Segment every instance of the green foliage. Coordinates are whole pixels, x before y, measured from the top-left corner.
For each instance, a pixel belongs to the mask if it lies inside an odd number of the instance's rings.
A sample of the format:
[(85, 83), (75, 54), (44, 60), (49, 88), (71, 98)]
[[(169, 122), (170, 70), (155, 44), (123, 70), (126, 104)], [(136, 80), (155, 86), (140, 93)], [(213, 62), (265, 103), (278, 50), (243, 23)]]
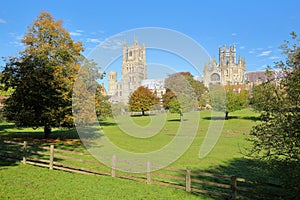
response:
[(298, 181), (300, 176), (299, 170), (300, 166), (300, 90), (300, 52), (299, 41), (294, 32), (292, 36), (294, 40), (293, 44), (287, 41), (285, 43), (281, 48), (287, 57), (285, 61), (278, 62), (275, 66), (279, 69), (280, 80), (276, 82), (269, 82), (259, 86), (254, 89), (253, 98), (253, 103), (254, 107), (261, 112), (261, 116), (262, 122), (256, 126), (251, 131), (251, 136), (250, 140), (253, 145), (251, 155), (263, 159), (270, 161), (271, 167), (281, 166), (281, 168), (285, 168), (280, 176), (288, 190), (291, 190), (292, 198), (300, 198), (300, 189)]
[(147, 88), (140, 86), (133, 92), (129, 100), (129, 109), (132, 111), (142, 112), (142, 114), (143, 116), (145, 111), (149, 111), (151, 108), (153, 106), (159, 102), (159, 98)]
[(112, 110), (110, 102), (108, 101), (108, 97), (101, 94), (102, 86), (98, 84), (95, 96), (95, 104), (96, 114), (98, 118), (98, 119), (103, 120), (107, 118), (112, 116)]
[(241, 86), (229, 86), (229, 85), (224, 87), (219, 85), (212, 85), (210, 88), (210, 92), (211, 102), (213, 109), (217, 111), (225, 112), (225, 118), (227, 121), (228, 117), (228, 113), (246, 108), (250, 102), (248, 101), (249, 97), (248, 92)]
[(169, 110), (171, 113), (181, 113), (182, 109), (181, 111), (181, 107), (176, 97), (174, 98), (172, 98), (169, 102), (168, 104)]
[(72, 104), (73, 114), (74, 120), (77, 125), (84, 125), (93, 123), (97, 121), (97, 115), (94, 114), (97, 113), (97, 109), (99, 109), (98, 103), (98, 99), (99, 95), (97, 94), (97, 90), (99, 90), (99, 85), (96, 80), (101, 79), (103, 75), (99, 73), (98, 69), (96, 67), (96, 63), (87, 60), (82, 58), (80, 63), (81, 67), (76, 77), (76, 81), (73, 88)]
[(232, 112), (238, 110), (240, 110), (247, 107), (249, 103), (249, 96), (247, 91), (243, 89), (240, 88), (240, 91), (236, 90), (234, 90), (235, 88), (231, 86), (226, 86), (226, 111), (228, 112)]
[(181, 109), (180, 105), (174, 92), (173, 92), (169, 89), (167, 89), (165, 94), (164, 94), (162, 98), (163, 100), (163, 107), (167, 110), (168, 110), (172, 113), (180, 113), (180, 109)]
[[(251, 102), (253, 108), (258, 111), (268, 111), (272, 110), (275, 105), (272, 105), (272, 102), (276, 101), (276, 95), (275, 95), (277, 91), (276, 90), (275, 82), (266, 82), (264, 83), (263, 83), (254, 87), (252, 91), (252, 95)], [(278, 103), (277, 106), (279, 106)]]
[[(6, 88), (4, 83), (1, 83), (0, 86), (0, 96), (9, 97), (13, 92), (14, 91), (13, 88), (9, 87), (10, 88)], [(1, 72), (0, 75), (0, 80), (1, 80), (3, 76)]]
[(199, 100), (203, 102), (204, 95), (208, 89), (199, 81), (194, 80), (193, 76), (188, 72), (181, 72), (170, 75), (165, 82), (167, 90), (166, 94), (163, 97), (163, 105), (165, 109), (170, 110), (170, 112), (178, 113), (183, 112), (187, 112), (195, 109), (202, 105), (199, 104)]
[(62, 126), (69, 127), (73, 126), (72, 107), (72, 90), (76, 75), (80, 67), (79, 59), (81, 58), (82, 44), (78, 42), (74, 42), (71, 38), (69, 33), (63, 28), (61, 21), (56, 21), (48, 12), (42, 12), (34, 22), (32, 26), (28, 27), (28, 31), (22, 40), (25, 48), (17, 57), (9, 57), (5, 60), (6, 64), (1, 81), (5, 86), (5, 90), (13, 89), (13, 92), (6, 102), (6, 106), (4, 110), (4, 114), (9, 121), (13, 121), (20, 126), (27, 126), (36, 127), (43, 126), (47, 129), (54, 127)]
[(210, 101), (211, 105), (213, 110), (223, 112), (227, 111), (226, 110), (226, 90), (221, 85), (217, 85), (218, 84), (214, 85), (210, 85), (209, 89)]

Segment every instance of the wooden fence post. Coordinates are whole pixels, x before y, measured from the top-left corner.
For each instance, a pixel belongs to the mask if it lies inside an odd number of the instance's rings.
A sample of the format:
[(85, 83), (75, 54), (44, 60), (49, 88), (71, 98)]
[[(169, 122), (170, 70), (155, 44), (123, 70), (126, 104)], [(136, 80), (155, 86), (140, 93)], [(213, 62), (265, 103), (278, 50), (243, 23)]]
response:
[(191, 192), (191, 173), (189, 169), (186, 169), (186, 190), (187, 192)]
[(54, 145), (50, 145), (50, 156), (49, 169), (52, 170), (53, 170), (53, 166), (54, 154)]
[(23, 164), (26, 164), (27, 150), (27, 141), (24, 141), (23, 146)]
[(236, 199), (237, 195), (237, 177), (235, 176), (231, 176), (231, 197), (232, 199)]
[(111, 176), (114, 177), (116, 176), (116, 157), (114, 154), (112, 157), (112, 167)]
[(150, 172), (151, 170), (151, 166), (149, 161), (147, 161), (147, 173), (146, 171), (147, 177), (147, 183), (150, 184), (151, 182), (151, 176)]

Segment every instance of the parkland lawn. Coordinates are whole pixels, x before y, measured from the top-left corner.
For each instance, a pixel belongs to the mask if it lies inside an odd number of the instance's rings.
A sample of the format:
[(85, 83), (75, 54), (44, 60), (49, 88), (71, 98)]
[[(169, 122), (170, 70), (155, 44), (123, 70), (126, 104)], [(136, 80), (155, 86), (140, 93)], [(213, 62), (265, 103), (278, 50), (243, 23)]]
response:
[[(86, 175), (74, 174), (55, 170), (51, 171), (47, 169), (34, 166), (25, 165), (18, 163), (9, 163), (2, 160), (0, 164), (0, 199), (205, 199), (210, 197), (189, 194), (184, 191), (158, 186), (126, 180), (104, 176)], [(170, 166), (177, 168), (199, 170), (225, 175), (237, 175), (238, 177), (249, 178), (254, 175), (251, 169), (256, 167), (256, 163), (254, 163), (250, 160), (245, 158), (244, 154), (249, 143), (245, 140), (252, 126), (258, 123), (257, 118), (258, 114), (249, 109), (229, 113), (230, 119), (225, 121), (221, 136), (212, 151), (203, 159), (199, 159), (199, 151), (210, 123), (210, 111), (200, 111), (200, 117), (199, 128), (196, 136), (192, 144), (186, 152), (176, 161)], [(175, 135), (180, 124), (179, 115), (175, 114), (168, 114), (166, 122), (164, 126), (159, 133), (152, 137), (145, 139), (132, 137), (121, 131), (113, 119), (108, 119), (100, 123), (103, 131), (108, 138), (115, 144), (124, 149), (135, 152), (148, 152), (159, 148), (169, 143)], [(31, 128), (18, 128), (11, 124), (4, 122), (0, 124), (0, 137), (7, 139), (35, 141), (49, 144), (53, 144), (57, 147), (67, 149), (79, 151), (85, 151), (79, 140), (76, 130), (55, 129), (49, 140), (43, 140), (43, 129), (32, 130)], [(131, 119), (142, 126), (146, 126), (150, 121), (149, 116), (137, 117), (135, 116)]]

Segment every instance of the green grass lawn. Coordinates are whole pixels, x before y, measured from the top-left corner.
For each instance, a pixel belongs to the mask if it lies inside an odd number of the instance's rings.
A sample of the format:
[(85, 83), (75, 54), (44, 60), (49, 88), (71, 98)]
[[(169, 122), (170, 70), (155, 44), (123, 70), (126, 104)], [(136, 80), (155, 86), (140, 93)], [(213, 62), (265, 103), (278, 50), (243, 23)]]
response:
[[(4, 199), (10, 198), (43, 199), (55, 198), (60, 199), (77, 199), (81, 198), (94, 199), (193, 199), (197, 197), (202, 199), (207, 197), (188, 194), (183, 191), (126, 180), (115, 178), (100, 176), (73, 174), (54, 170), (54, 171), (33, 166), (18, 164), (15, 166), (11, 166), (3, 164), (0, 168), (0, 193)], [(251, 178), (258, 176), (264, 176), (253, 170), (260, 164), (245, 158), (243, 152), (249, 144), (245, 139), (251, 128), (257, 121), (258, 114), (249, 109), (244, 110), (230, 113), (230, 120), (224, 122), (224, 126), (220, 137), (213, 149), (205, 158), (199, 159), (199, 151), (210, 122), (210, 111), (201, 111), (200, 115), (199, 128), (196, 136), (188, 150), (177, 160), (170, 167), (205, 171), (225, 175), (237, 175), (238, 177)], [(121, 148), (134, 152), (149, 152), (157, 149), (169, 143), (174, 137), (180, 124), (179, 118), (179, 114), (168, 114), (165, 124), (159, 133), (149, 138), (136, 138), (126, 134), (118, 127), (113, 119), (100, 122), (102, 131), (113, 143)], [(48, 141), (43, 139), (43, 129), (17, 128), (12, 124), (2, 123), (0, 126), (0, 137), (3, 138), (23, 141), (24, 140), (39, 142), (43, 145), (55, 144), (58, 148), (81, 151), (85, 150), (78, 137), (76, 130), (58, 129), (54, 129), (53, 133)], [(151, 121), (150, 116), (145, 116), (141, 117), (133, 116), (132, 120), (136, 123), (142, 126), (147, 126)], [(220, 117), (223, 117), (223, 113), (220, 113)]]
[[(182, 157), (172, 164), (173, 167), (186, 169), (187, 168), (204, 170), (208, 169), (212, 166), (217, 166), (225, 163), (231, 159), (244, 157), (243, 152), (248, 145), (247, 141), (245, 139), (252, 126), (255, 125), (258, 114), (249, 109), (230, 113), (231, 120), (225, 121), (222, 133), (217, 143), (208, 156), (203, 159), (199, 159), (199, 151), (210, 122), (210, 111), (201, 111), (200, 116), (199, 128), (196, 136), (190, 148), (184, 153)], [(167, 117), (167, 122), (161, 131), (154, 136), (146, 139), (140, 138), (136, 138), (126, 134), (115, 125), (115, 121), (113, 119), (109, 119), (103, 123), (102, 129), (106, 136), (115, 144), (121, 148), (134, 152), (147, 152), (155, 150), (162, 147), (171, 141), (176, 133), (179, 126), (179, 114), (169, 114)], [(135, 122), (142, 125), (148, 125), (144, 122), (150, 122), (148, 115), (143, 117), (134, 117)], [(223, 117), (223, 113), (220, 113), (220, 117)]]
[[(84, 175), (53, 170), (28, 165), (18, 164), (14, 166), (0, 166), (0, 199), (61, 199), (65, 200), (70, 199), (152, 199), (211, 199), (207, 197), (189, 194), (182, 190), (178, 190), (160, 186), (153, 185), (117, 178), (113, 178), (106, 176)], [(2, 161), (0, 164), (5, 165)]]

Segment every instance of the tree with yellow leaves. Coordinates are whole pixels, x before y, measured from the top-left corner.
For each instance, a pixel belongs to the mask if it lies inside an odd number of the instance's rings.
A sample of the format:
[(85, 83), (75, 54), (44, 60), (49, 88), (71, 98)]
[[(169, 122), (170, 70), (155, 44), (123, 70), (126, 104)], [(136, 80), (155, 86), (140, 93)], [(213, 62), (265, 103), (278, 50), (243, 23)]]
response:
[(76, 75), (81, 66), (80, 61), (82, 57), (83, 45), (79, 42), (74, 42), (70, 36), (69, 32), (62, 27), (62, 21), (56, 20), (48, 12), (42, 12), (28, 29), (22, 40), (25, 49), (19, 52), (18, 57), (9, 57), (5, 59), (6, 63), (1, 80), (5, 85), (6, 88), (13, 88), (14, 93), (6, 100), (5, 105), (4, 114), (7, 120), (15, 122), (17, 126), (44, 127), (45, 138), (51, 133), (51, 127), (73, 127), (72, 104), (72, 90)]

